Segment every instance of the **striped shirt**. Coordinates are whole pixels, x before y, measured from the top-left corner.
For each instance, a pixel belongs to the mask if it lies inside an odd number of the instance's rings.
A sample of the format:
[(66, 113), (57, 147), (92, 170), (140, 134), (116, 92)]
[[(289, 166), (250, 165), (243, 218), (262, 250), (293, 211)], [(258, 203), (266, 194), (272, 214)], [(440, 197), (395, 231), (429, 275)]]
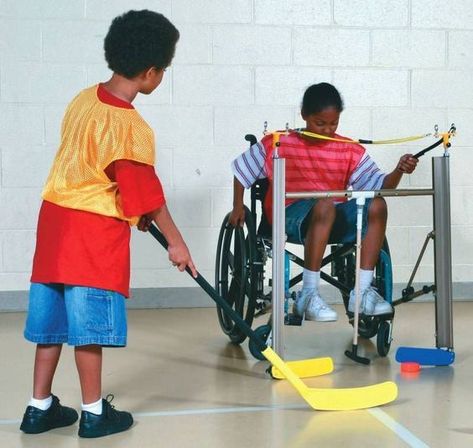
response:
[[(266, 178), (267, 174), (265, 166), (266, 152), (265, 148), (259, 141), (246, 151), (238, 156), (231, 164), (233, 173), (240, 183), (247, 189), (251, 187), (258, 179)], [(357, 166), (351, 174), (348, 184), (345, 188), (351, 188), (354, 190), (381, 190), (386, 174), (381, 171), (366, 151)]]

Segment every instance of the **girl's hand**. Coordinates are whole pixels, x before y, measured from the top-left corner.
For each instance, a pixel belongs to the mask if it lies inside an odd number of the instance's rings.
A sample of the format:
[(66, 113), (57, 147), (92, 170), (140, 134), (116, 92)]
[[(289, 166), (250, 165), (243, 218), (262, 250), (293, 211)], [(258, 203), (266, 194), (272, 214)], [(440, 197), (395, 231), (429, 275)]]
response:
[(229, 223), (234, 227), (239, 227), (237, 226), (243, 227), (245, 220), (245, 211), (244, 206), (240, 206), (242, 207), (235, 207), (233, 208), (229, 218)]
[(399, 171), (406, 174), (410, 174), (415, 170), (418, 163), (418, 159), (414, 158), (412, 154), (404, 154), (400, 159), (396, 168)]

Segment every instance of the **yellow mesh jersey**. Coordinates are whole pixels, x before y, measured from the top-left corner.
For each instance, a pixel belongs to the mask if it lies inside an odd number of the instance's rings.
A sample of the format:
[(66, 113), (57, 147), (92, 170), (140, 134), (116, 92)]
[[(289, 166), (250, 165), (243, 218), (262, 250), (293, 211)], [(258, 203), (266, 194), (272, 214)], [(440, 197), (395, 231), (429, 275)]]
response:
[(61, 143), (42, 194), (43, 199), (64, 207), (91, 212), (128, 221), (133, 225), (137, 223), (138, 217), (125, 217), (121, 208), (117, 183), (110, 180), (105, 173), (107, 166), (115, 160), (126, 159), (154, 166), (155, 156), (155, 149), (153, 131), (135, 109), (126, 109), (103, 103), (97, 97), (97, 85), (80, 92), (67, 108), (62, 125)]

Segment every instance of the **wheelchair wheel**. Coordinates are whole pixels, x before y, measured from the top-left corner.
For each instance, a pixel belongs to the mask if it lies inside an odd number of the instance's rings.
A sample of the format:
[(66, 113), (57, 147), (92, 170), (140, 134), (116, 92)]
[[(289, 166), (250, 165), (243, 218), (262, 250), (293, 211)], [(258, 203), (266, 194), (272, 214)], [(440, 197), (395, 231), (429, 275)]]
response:
[(387, 321), (381, 321), (378, 328), (377, 341), (377, 348), (378, 354), (382, 357), (386, 357), (390, 349), (392, 339), (391, 338), (391, 324)]
[[(249, 210), (245, 206), (245, 223), (244, 227), (235, 228), (228, 223), (229, 213), (224, 219), (220, 231), (217, 247), (215, 274), (215, 288), (219, 295), (251, 326), (255, 312), (256, 290), (255, 272), (253, 266), (256, 256), (256, 234), (254, 221)], [(246, 336), (217, 304), (217, 313), (220, 325), (224, 333), (229, 336), (232, 343), (239, 344), (245, 340)]]
[[(255, 329), (255, 334), (266, 343), (269, 336), (270, 336), (271, 330), (271, 325), (269, 324), (265, 324)], [(257, 347), (253, 340), (249, 340), (249, 348), (250, 352), (256, 359), (260, 360), (264, 360), (266, 359), (259, 349)]]

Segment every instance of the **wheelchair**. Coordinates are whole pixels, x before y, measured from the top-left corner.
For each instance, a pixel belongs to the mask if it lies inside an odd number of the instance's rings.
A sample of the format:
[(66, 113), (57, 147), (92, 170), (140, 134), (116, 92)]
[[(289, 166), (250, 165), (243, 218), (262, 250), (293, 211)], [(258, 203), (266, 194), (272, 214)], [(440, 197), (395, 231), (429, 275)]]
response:
[[(215, 270), (215, 290), (251, 327), (255, 318), (268, 313), (271, 308), (271, 278), (266, 282), (265, 264), (272, 255), (271, 226), (264, 214), (262, 203), (268, 187), (268, 179), (260, 179), (252, 186), (250, 208), (245, 206), (245, 226), (236, 228), (229, 224), (229, 212), (223, 220), (218, 237)], [(341, 294), (349, 324), (354, 325), (354, 313), (348, 311), (349, 295), (355, 284), (355, 243), (348, 244), (330, 244), (330, 253), (322, 260), (322, 267), (330, 265), (330, 275), (321, 269), (321, 279), (337, 288)], [(386, 357), (391, 347), (394, 309), (392, 313), (376, 316), (359, 315), (358, 335), (362, 338), (369, 339), (376, 336), (377, 353), (382, 357)], [(302, 281), (302, 273), (296, 275), (291, 278), (290, 269), (291, 263), (300, 267), (304, 267), (304, 260), (295, 254), (285, 249), (285, 284), (284, 321), (285, 325), (302, 325), (302, 318), (290, 313), (290, 302), (295, 299), (295, 292), (291, 289)], [(393, 284), (391, 259), (388, 244), (385, 240), (376, 265), (373, 285), (387, 302), (392, 303)], [(246, 337), (217, 304), (217, 315), (222, 330), (234, 344), (242, 344)], [(266, 323), (255, 328), (255, 332), (271, 346), (271, 316)], [(250, 341), (249, 348), (252, 355), (257, 359), (264, 360), (263, 356), (254, 343)], [(256, 136), (248, 135), (244, 138), (252, 144), (256, 143)]]

